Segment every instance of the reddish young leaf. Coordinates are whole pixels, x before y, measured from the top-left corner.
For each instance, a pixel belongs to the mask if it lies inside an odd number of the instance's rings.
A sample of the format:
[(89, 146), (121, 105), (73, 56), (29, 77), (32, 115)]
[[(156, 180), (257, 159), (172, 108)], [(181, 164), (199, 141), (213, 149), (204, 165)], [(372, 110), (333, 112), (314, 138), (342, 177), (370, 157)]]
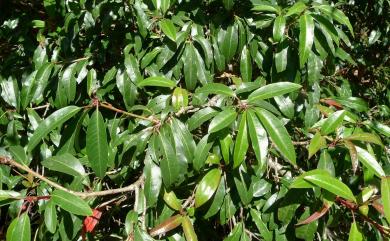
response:
[(308, 224), (317, 220), (327, 213), (330, 207), (329, 205), (325, 204), (324, 204), (322, 208), (318, 211), (317, 211), (310, 216), (306, 219), (296, 224), (296, 226)]

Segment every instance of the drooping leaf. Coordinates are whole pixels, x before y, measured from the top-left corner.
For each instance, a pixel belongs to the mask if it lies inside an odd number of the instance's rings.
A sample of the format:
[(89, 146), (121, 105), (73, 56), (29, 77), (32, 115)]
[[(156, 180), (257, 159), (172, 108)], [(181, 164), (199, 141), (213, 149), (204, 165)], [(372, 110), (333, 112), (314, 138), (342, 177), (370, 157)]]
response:
[(62, 124), (66, 121), (72, 117), (81, 109), (80, 107), (72, 106), (67, 106), (56, 111), (43, 121), (40, 124), (31, 137), (28, 144), (27, 151), (31, 152), (39, 143), (41, 140), (43, 138), (55, 128)]
[(352, 25), (351, 24), (347, 16), (341, 11), (329, 5), (319, 5), (315, 7), (317, 8), (321, 11), (329, 16), (333, 19), (342, 24), (347, 26), (352, 35), (354, 34)]
[(249, 140), (247, 126), (247, 113), (245, 110), (241, 116), (241, 118), (235, 143), (233, 155), (233, 168), (235, 168), (239, 167), (244, 160), (247, 151), (249, 146)]
[(289, 82), (277, 82), (279, 83), (274, 83), (266, 85), (251, 93), (248, 97), (248, 103), (252, 103), (257, 100), (261, 100), (271, 98), (275, 96), (283, 95), (297, 90), (301, 88), (302, 87), (301, 85)]
[(89, 207), (88, 203), (79, 197), (72, 194), (64, 191), (62, 190), (55, 190), (51, 195), (51, 199), (53, 203), (57, 205), (61, 208), (69, 212), (77, 215), (86, 216), (91, 216), (93, 213), (91, 208)]
[(251, 209), (250, 212), (252, 218), (256, 226), (259, 231), (262, 238), (264, 238), (265, 241), (272, 241), (273, 239), (273, 233), (270, 231), (269, 230), (266, 225), (262, 219), (261, 214), (260, 212), (254, 209)]
[(313, 19), (310, 15), (306, 14), (304, 14), (300, 17), (299, 24), (300, 33), (299, 38), (299, 58), (300, 68), (304, 68), (303, 67), (307, 60), (311, 51), (314, 39), (314, 23)]
[(89, 162), (96, 175), (102, 178), (104, 178), (108, 163), (108, 145), (107, 138), (106, 129), (103, 117), (98, 108), (91, 116), (89, 122), (87, 130), (86, 143), (87, 144), (86, 148)]
[(272, 141), (284, 157), (294, 165), (296, 165), (296, 156), (293, 144), (290, 136), (280, 120), (276, 118), (273, 114), (266, 110), (262, 109), (256, 109), (256, 113), (261, 121), (261, 122), (267, 131)]
[(199, 183), (195, 193), (195, 207), (198, 207), (197, 208), (201, 206), (205, 203), (213, 196), (219, 185), (221, 178), (221, 170), (217, 168), (210, 170), (202, 179)]

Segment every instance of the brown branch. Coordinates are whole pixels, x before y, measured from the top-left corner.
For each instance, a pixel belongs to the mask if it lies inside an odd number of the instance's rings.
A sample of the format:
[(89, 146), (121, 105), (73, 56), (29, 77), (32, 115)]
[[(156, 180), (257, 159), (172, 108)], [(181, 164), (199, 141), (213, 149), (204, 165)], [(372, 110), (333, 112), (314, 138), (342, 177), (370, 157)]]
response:
[(112, 106), (111, 104), (103, 103), (99, 103), (99, 106), (103, 107), (110, 110), (135, 118), (136, 118), (153, 122), (153, 123), (158, 124), (159, 122), (159, 120), (154, 118), (151, 116), (147, 117), (143, 116), (128, 112), (125, 111)]
[(17, 162), (7, 157), (1, 156), (0, 157), (0, 164), (2, 164), (16, 167), (27, 172), (37, 178), (45, 182), (51, 186), (53, 187), (83, 198), (111, 195), (133, 191), (143, 183), (144, 179), (143, 175), (140, 176), (137, 181), (127, 186), (121, 188), (105, 190), (104, 191), (88, 192), (81, 192), (75, 191), (68, 189), (53, 181), (52, 181), (38, 173), (34, 171), (28, 167)]

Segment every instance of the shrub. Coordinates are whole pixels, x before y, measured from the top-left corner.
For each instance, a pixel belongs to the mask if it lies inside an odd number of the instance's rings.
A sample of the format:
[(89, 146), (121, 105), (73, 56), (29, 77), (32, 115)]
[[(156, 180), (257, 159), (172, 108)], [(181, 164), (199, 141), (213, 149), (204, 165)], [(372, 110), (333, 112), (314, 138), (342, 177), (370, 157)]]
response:
[[(152, 240), (157, 239), (180, 240), (385, 240), (390, 234), (389, 126), (388, 55), (384, 54), (372, 69), (381, 79), (373, 80), (368, 89), (364, 84), (354, 82), (354, 72), (365, 66), (369, 57), (358, 58), (364, 38), (352, 31), (365, 23), (356, 20), (366, 5), (341, 1), (240, 1), (100, 0), (61, 1), (45, 0), (41, 1), (1, 1), (0, 54), (0, 175), (1, 237), (10, 240)], [(388, 49), (388, 20), (382, 20), (387, 27), (375, 26), (383, 35), (368, 38)], [(382, 1), (375, 5), (388, 10), (388, 2)], [(355, 20), (352, 25), (345, 12)]]

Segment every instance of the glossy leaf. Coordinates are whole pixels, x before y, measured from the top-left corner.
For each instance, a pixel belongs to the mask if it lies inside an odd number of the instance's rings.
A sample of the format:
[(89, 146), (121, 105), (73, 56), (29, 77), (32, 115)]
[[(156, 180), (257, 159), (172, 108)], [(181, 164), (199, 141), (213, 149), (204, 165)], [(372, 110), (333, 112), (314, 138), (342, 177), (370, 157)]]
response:
[(337, 179), (328, 175), (316, 174), (312, 174), (314, 175), (309, 175), (304, 177), (304, 179), (328, 191), (343, 198), (356, 202), (356, 199), (353, 194), (349, 187)]
[(252, 63), (250, 53), (246, 46), (244, 46), (241, 53), (240, 64), (240, 70), (242, 78), (244, 82), (248, 82), (251, 81), (252, 77)]
[(363, 233), (362, 235), (361, 231), (357, 225), (356, 221), (351, 224), (351, 228), (350, 228), (348, 241), (363, 241)]
[(287, 82), (277, 82), (279, 83), (274, 83), (266, 85), (262, 87), (251, 93), (248, 97), (248, 101), (249, 103), (253, 103), (254, 101), (259, 100), (271, 98), (275, 96), (283, 95), (297, 90), (301, 88), (301, 85), (293, 83)]
[(150, 161), (145, 164), (144, 174), (145, 176), (144, 192), (147, 206), (150, 207), (154, 206), (157, 202), (161, 187), (162, 183), (161, 171), (159, 167), (151, 161)]
[(89, 162), (96, 175), (102, 178), (104, 178), (108, 163), (108, 145), (107, 138), (106, 129), (103, 117), (98, 108), (91, 116), (89, 122), (87, 130), (87, 137), (86, 135), (87, 144), (86, 148)]
[(53, 113), (43, 121), (40, 124), (31, 137), (28, 144), (27, 151), (31, 152), (39, 143), (41, 140), (43, 138), (48, 134), (55, 128), (59, 126), (75, 115), (81, 109), (80, 107), (72, 106), (68, 106), (58, 110)]
[(208, 132), (211, 133), (216, 132), (225, 128), (226, 127), (227, 127), (236, 119), (237, 115), (237, 114), (234, 109), (230, 108), (229, 108), (225, 110), (224, 110), (215, 116), (209, 125)]
[(166, 188), (170, 187), (178, 180), (181, 169), (173, 148), (169, 140), (165, 135), (161, 134), (159, 135), (158, 136), (159, 143), (163, 155), (163, 159), (161, 160), (160, 161), (160, 165), (162, 177), (163, 182)]
[(383, 144), (380, 138), (376, 135), (372, 133), (366, 133), (362, 132), (364, 133), (359, 133), (353, 134), (344, 138), (344, 139), (353, 141), (357, 141), (368, 142), (380, 145), (381, 146), (383, 146)]
[(46, 206), (44, 213), (44, 220), (46, 227), (51, 233), (55, 233), (58, 222), (57, 217), (56, 208), (53, 202), (54, 201), (49, 201)]
[(138, 82), (138, 86), (141, 87), (147, 86), (164, 87), (172, 88), (176, 86), (176, 83), (173, 81), (164, 77), (160, 76), (154, 76), (142, 80)]
[(216, 168), (211, 170), (202, 178), (202, 179), (199, 183), (195, 193), (195, 207), (197, 208), (201, 206), (205, 203), (213, 196), (219, 185), (221, 178), (221, 170), (220, 170)]
[(381, 166), (376, 159), (374, 155), (371, 154), (366, 150), (357, 146), (356, 147), (357, 156), (359, 160), (363, 165), (374, 173), (379, 177), (385, 176), (385, 173)]
[(233, 168), (235, 168), (239, 167), (244, 160), (247, 151), (249, 146), (249, 139), (247, 125), (247, 113), (245, 110), (241, 116), (240, 124), (239, 124), (237, 136), (235, 142), (233, 156)]
[(261, 121), (272, 141), (281, 153), (288, 160), (294, 165), (296, 165), (296, 156), (293, 144), (291, 139), (286, 129), (283, 125), (281, 121), (268, 111), (263, 109), (256, 109), (256, 113)]
[(167, 219), (163, 222), (150, 230), (149, 233), (152, 237), (156, 236), (163, 235), (168, 232), (174, 229), (182, 224), (183, 217), (179, 214), (176, 215), (171, 217)]
[(383, 207), (384, 215), (387, 221), (390, 222), (390, 178), (386, 176), (381, 178), (381, 196)]
[(57, 205), (61, 208), (67, 211), (77, 215), (86, 216), (90, 216), (93, 214), (92, 211), (87, 202), (82, 199), (81, 198), (69, 193), (62, 190), (55, 190), (51, 195), (51, 199), (53, 203)]
[(340, 126), (343, 121), (345, 115), (345, 111), (344, 110), (340, 110), (335, 112), (328, 117), (322, 125), (321, 129), (321, 133), (324, 135), (326, 135), (330, 134), (334, 132), (338, 126)]
[(210, 107), (206, 107), (206, 108), (200, 110), (190, 117), (187, 122), (188, 126), (188, 129), (191, 131), (197, 128), (203, 124), (205, 122), (212, 118), (218, 114), (218, 111), (217, 111)]
[(299, 24), (300, 29), (299, 40), (299, 60), (300, 66), (302, 69), (307, 60), (311, 51), (314, 39), (314, 23), (313, 19), (310, 15), (306, 14), (305, 14), (300, 17)]
[(198, 239), (193, 226), (191, 222), (191, 221), (188, 216), (184, 216), (186, 217), (183, 217), (182, 222), (183, 231), (186, 239), (186, 241), (197, 241)]
[(9, 225), (6, 236), (6, 240), (9, 241), (30, 241), (31, 239), (31, 232), (30, 221), (27, 211), (20, 216), (14, 219), (10, 225)]
[(247, 116), (247, 120), (248, 130), (251, 141), (252, 147), (254, 151), (260, 167), (261, 167), (265, 166), (267, 161), (268, 147), (268, 139), (267, 134), (259, 119), (256, 114), (253, 110), (249, 110)]
[(306, 6), (304, 3), (304, 2), (299, 1), (294, 4), (294, 5), (290, 7), (285, 15), (287, 17), (292, 15), (299, 14), (303, 12), (305, 10)]
[(83, 166), (82, 165), (79, 160), (72, 155), (68, 153), (66, 153), (66, 154), (54, 156), (47, 159), (41, 162), (42, 165), (51, 170), (68, 174), (74, 176), (83, 176), (85, 175), (85, 171)]
[(275, 42), (278, 42), (282, 40), (283, 38), (286, 24), (286, 20), (284, 16), (279, 16), (275, 18), (273, 28), (273, 38)]
[(170, 19), (164, 19), (160, 21), (160, 26), (165, 35), (173, 41), (176, 42), (176, 29), (173, 23)]
[(308, 159), (309, 159), (318, 151), (326, 146), (326, 141), (324, 137), (318, 132), (314, 135), (314, 136), (310, 142), (308, 149), (309, 153)]

